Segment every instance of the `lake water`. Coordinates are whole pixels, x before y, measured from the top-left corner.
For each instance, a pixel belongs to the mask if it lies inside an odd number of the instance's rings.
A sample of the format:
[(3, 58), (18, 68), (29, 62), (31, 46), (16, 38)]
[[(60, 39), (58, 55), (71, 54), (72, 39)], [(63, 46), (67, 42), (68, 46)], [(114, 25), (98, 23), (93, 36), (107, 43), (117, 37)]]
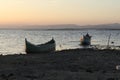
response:
[[(79, 47), (80, 42), (78, 41), (80, 41), (80, 37), (81, 37), (87, 33), (89, 33), (92, 37), (92, 45), (96, 45), (98, 44), (103, 45), (107, 45), (109, 35), (111, 34), (111, 37), (110, 42), (114, 41), (114, 45), (115, 45), (119, 46), (120, 44), (120, 30), (0, 30), (0, 54), (14, 54), (25, 53), (25, 38), (27, 38), (27, 40), (35, 44), (39, 44), (44, 43), (48, 41), (49, 41), (53, 36), (56, 42), (56, 46), (57, 50), (70, 49), (75, 48), (79, 48), (80, 46)], [(112, 43), (111, 45), (113, 45)]]

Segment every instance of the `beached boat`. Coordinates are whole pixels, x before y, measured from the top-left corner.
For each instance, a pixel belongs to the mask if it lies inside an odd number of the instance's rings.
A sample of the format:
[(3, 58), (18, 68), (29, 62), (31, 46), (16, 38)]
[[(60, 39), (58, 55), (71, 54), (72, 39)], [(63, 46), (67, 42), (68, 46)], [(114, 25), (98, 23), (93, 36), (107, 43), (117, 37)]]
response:
[(84, 35), (83, 36), (80, 40), (81, 45), (86, 46), (91, 45), (91, 36), (87, 33), (88, 34)]
[(25, 39), (26, 50), (25, 48), (26, 53), (43, 53), (54, 52), (55, 51), (56, 43), (55, 45), (55, 40), (53, 39), (43, 44), (37, 45), (30, 43), (32, 42), (27, 41), (27, 39)]

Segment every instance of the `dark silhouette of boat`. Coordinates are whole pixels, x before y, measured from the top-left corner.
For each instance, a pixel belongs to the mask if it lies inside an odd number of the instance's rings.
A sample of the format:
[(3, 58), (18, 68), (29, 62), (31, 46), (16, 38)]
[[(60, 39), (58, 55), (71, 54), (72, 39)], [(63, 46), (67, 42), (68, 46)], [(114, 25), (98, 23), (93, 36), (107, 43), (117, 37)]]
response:
[(29, 53), (34, 53), (32, 54), (37, 53), (45, 53), (54, 52), (56, 48), (55, 40), (53, 38), (49, 41), (43, 44), (37, 45), (30, 43), (32, 42), (27, 41), (26, 37), (25, 40), (26, 50), (25, 48), (26, 53), (31, 54)]
[(84, 35), (83, 36), (80, 40), (81, 45), (86, 46), (91, 45), (91, 36), (87, 33), (88, 34)]

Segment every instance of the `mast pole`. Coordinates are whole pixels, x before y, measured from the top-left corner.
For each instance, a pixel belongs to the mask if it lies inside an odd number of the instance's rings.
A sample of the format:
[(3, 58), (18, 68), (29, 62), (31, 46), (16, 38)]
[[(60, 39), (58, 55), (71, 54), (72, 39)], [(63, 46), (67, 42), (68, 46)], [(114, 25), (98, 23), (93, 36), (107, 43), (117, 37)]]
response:
[(107, 49), (109, 49), (109, 44), (111, 36), (111, 33), (108, 38)]

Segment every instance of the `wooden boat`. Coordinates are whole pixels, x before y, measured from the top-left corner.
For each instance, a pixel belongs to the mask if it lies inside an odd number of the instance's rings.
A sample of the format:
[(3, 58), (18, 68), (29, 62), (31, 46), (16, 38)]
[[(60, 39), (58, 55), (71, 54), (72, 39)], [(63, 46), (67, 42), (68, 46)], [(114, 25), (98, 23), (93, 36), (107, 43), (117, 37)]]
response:
[(54, 52), (55, 51), (56, 43), (55, 45), (55, 40), (53, 39), (43, 44), (37, 45), (33, 44), (28, 41), (27, 40), (26, 38), (25, 40), (26, 50), (25, 48), (26, 53), (34, 53), (32, 54), (37, 53), (43, 53)]
[(91, 45), (91, 36), (87, 33), (88, 34), (84, 35), (83, 36), (80, 40), (80, 42), (82, 46), (86, 46)]

